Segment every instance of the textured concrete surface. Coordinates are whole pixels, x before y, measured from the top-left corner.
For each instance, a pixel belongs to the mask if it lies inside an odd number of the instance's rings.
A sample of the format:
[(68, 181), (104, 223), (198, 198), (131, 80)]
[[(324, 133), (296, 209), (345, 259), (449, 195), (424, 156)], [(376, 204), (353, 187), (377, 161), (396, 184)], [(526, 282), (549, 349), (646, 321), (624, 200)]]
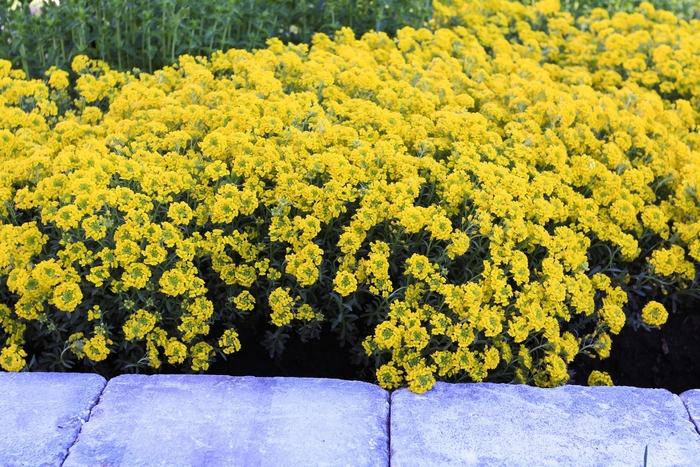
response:
[(94, 466), (292, 466), (388, 466), (388, 434), (389, 392), (368, 383), (326, 379), (302, 378), (265, 378), (206, 375), (123, 375), (110, 380), (89, 420), (85, 424), (63, 467)]
[(551, 389), (514, 385), (437, 383), (434, 389), (421, 396), (402, 389), (391, 394), (374, 385), (360, 382), (307, 378), (265, 378), (204, 375), (124, 375), (107, 382), (98, 375), (55, 373), (0, 373), (0, 467), (29, 466), (153, 467), (158, 466), (366, 466), (602, 466), (643, 466), (644, 448), (648, 445), (648, 466), (700, 467), (700, 390), (687, 391), (678, 397), (665, 390), (622, 387), (591, 387), (569, 386)]
[[(683, 393), (679, 396), (685, 405), (691, 420), (694, 424), (697, 430), (700, 434), (700, 389), (693, 389)], [(700, 466), (700, 459), (698, 463)]]
[(61, 466), (68, 452), (69, 447), (73, 444), (85, 420), (89, 418), (90, 411), (106, 383), (105, 379), (98, 375), (59, 373), (12, 373), (0, 372), (0, 466), (6, 467), (23, 466), (31, 467), (44, 466)]
[(648, 444), (648, 467), (674, 466), (683, 467), (700, 466), (700, 439), (679, 396), (662, 389), (642, 389), (627, 387), (594, 387), (568, 386), (552, 389), (544, 389), (520, 385), (472, 384), (455, 385), (439, 383), (427, 394), (417, 395), (403, 389), (393, 392), (391, 402), (391, 467), (447, 465), (454, 466), (585, 466), (616, 467), (642, 466), (645, 448)]

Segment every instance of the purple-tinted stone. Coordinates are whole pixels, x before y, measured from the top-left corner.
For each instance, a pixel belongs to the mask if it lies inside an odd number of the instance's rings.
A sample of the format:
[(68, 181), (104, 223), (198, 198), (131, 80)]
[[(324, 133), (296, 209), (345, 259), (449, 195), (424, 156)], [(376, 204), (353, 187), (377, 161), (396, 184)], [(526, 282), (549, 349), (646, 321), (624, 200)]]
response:
[(644, 453), (648, 445), (648, 465), (653, 467), (700, 466), (700, 439), (679, 397), (664, 389), (641, 389), (629, 387), (594, 387), (570, 386), (548, 389), (519, 385), (438, 383), (430, 392), (418, 395), (403, 389), (393, 392), (391, 402), (391, 467), (447, 465), (474, 466), (597, 466), (606, 467), (643, 465)]
[(89, 417), (90, 413), (106, 383), (103, 377), (92, 374), (27, 372), (17, 373), (0, 372), (0, 456), (0, 466), (6, 467), (17, 466), (61, 466), (70, 448), (84, 423)]
[(367, 466), (388, 465), (388, 432), (389, 394), (377, 386), (362, 382), (308, 378), (266, 378), (205, 375), (122, 375), (109, 381), (98, 404), (69, 454), (63, 467), (94, 466), (279, 466), (288, 465)]

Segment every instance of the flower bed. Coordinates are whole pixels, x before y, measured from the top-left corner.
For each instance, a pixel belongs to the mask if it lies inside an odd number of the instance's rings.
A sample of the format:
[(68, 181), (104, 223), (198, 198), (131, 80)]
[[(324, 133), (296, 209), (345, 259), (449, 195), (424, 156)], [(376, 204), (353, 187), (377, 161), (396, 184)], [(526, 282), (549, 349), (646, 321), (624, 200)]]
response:
[[(697, 134), (700, 22), (685, 23), (644, 3), (634, 15), (594, 12), (576, 24), (551, 1), (530, 8), (515, 2), (435, 2), (434, 30), (403, 28), (395, 41), (382, 33), (367, 33), (358, 41), (350, 29), (339, 30), (334, 40), (318, 33), (310, 47), (269, 40), (267, 49), (252, 53), (234, 49), (208, 57), (181, 56), (178, 64), (150, 74), (121, 73), (81, 55), (72, 62), (74, 75), (52, 68), (44, 81), (24, 79), (24, 73), (0, 61), (0, 158), (0, 304), (3, 348), (0, 363), (5, 370), (69, 368), (76, 364), (104, 373), (160, 368), (164, 362), (203, 372), (215, 356), (223, 357), (240, 349), (239, 334), (265, 322), (265, 345), (272, 355), (282, 352), (291, 332), (313, 340), (327, 323), (358, 361), (372, 368), (381, 387), (427, 391), (436, 380), (521, 382), (553, 387), (569, 381), (567, 366), (580, 353), (605, 358), (624, 323), (646, 327), (662, 325), (680, 290), (698, 293), (697, 266), (700, 261)], [(609, 382), (604, 374), (593, 373), (590, 384)], [(629, 297), (641, 300), (646, 306), (629, 307)], [(24, 347), (35, 349), (29, 362)]]

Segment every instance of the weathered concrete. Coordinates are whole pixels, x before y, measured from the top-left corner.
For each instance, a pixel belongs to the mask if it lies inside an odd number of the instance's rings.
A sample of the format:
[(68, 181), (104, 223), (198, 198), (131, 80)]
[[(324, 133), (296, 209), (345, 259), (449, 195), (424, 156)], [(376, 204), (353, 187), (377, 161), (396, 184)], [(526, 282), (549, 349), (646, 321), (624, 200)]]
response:
[(391, 402), (391, 467), (448, 465), (453, 466), (579, 466), (623, 467), (643, 465), (644, 451), (648, 444), (648, 466), (700, 466), (700, 439), (679, 397), (663, 389), (640, 389), (628, 387), (594, 387), (568, 386), (552, 389), (544, 389), (519, 385), (437, 383), (427, 394), (417, 395), (403, 389), (393, 392)]
[[(649, 447), (648, 466), (700, 466), (700, 389), (676, 396), (665, 390), (622, 387), (590, 387), (570, 386), (552, 389), (482, 383), (455, 385), (439, 383), (429, 392), (418, 396), (402, 388), (391, 395), (377, 386), (359, 382), (305, 378), (265, 378), (204, 375), (124, 375), (109, 381), (91, 374), (0, 372), (0, 466), (115, 466), (201, 466), (356, 465), (389, 466), (399, 466), (446, 465), (471, 466), (642, 466), (645, 446)], [(389, 424), (391, 428), (391, 447), (389, 451)]]
[(338, 466), (388, 466), (388, 433), (389, 393), (368, 383), (327, 379), (234, 377), (210, 375), (123, 375), (110, 380), (89, 420), (85, 424), (63, 467), (94, 466), (291, 466), (315, 465)]
[[(700, 434), (700, 389), (693, 389), (683, 393), (679, 396), (685, 405), (691, 420), (694, 424), (697, 430)], [(700, 460), (698, 463), (700, 464)]]
[(31, 467), (44, 466), (61, 466), (68, 452), (106, 383), (105, 379), (98, 375), (67, 373), (12, 373), (0, 372), (0, 466), (6, 467), (23, 466)]

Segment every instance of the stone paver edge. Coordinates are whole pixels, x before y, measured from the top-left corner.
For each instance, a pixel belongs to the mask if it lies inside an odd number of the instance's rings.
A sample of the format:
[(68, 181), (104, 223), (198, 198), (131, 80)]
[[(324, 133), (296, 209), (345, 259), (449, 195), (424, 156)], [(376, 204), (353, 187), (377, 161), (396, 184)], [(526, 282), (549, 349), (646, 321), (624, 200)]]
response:
[[(110, 381), (100, 375), (96, 375), (103, 379), (104, 383), (100, 391), (96, 396), (93, 403), (89, 408), (87, 418), (83, 420), (72, 441), (66, 450), (65, 456), (61, 464), (62, 465), (68, 457), (71, 449), (76, 443), (86, 423), (88, 423), (92, 415), (94, 408), (98, 406), (102, 396), (109, 382)], [(92, 374), (88, 374), (87, 377), (90, 378), (95, 376)]]
[[(691, 397), (695, 397), (700, 404), (700, 389), (694, 389), (683, 392), (679, 396), (687, 412), (689, 420), (694, 424), (699, 436), (700, 436), (700, 406), (696, 409), (692, 406)], [(111, 380), (105, 380), (105, 383), (96, 398), (94, 403), (90, 406), (87, 418), (83, 421), (72, 442), (68, 448), (66, 454), (68, 454), (77, 441), (82, 431), (84, 425), (89, 422), (94, 409), (100, 404), (102, 397)], [(388, 400), (389, 404), (389, 408), (387, 420), (387, 429), (389, 444), (389, 454), (391, 458), (391, 424), (392, 396), (393, 392), (391, 392)], [(159, 375), (149, 375), (152, 376), (161, 376)], [(236, 378), (234, 375), (232, 378)]]
[[(688, 417), (690, 421), (694, 424), (695, 428), (700, 436), (700, 389), (694, 389), (683, 392), (679, 396), (685, 408), (688, 413)], [(698, 407), (695, 407), (694, 401), (698, 403)]]

